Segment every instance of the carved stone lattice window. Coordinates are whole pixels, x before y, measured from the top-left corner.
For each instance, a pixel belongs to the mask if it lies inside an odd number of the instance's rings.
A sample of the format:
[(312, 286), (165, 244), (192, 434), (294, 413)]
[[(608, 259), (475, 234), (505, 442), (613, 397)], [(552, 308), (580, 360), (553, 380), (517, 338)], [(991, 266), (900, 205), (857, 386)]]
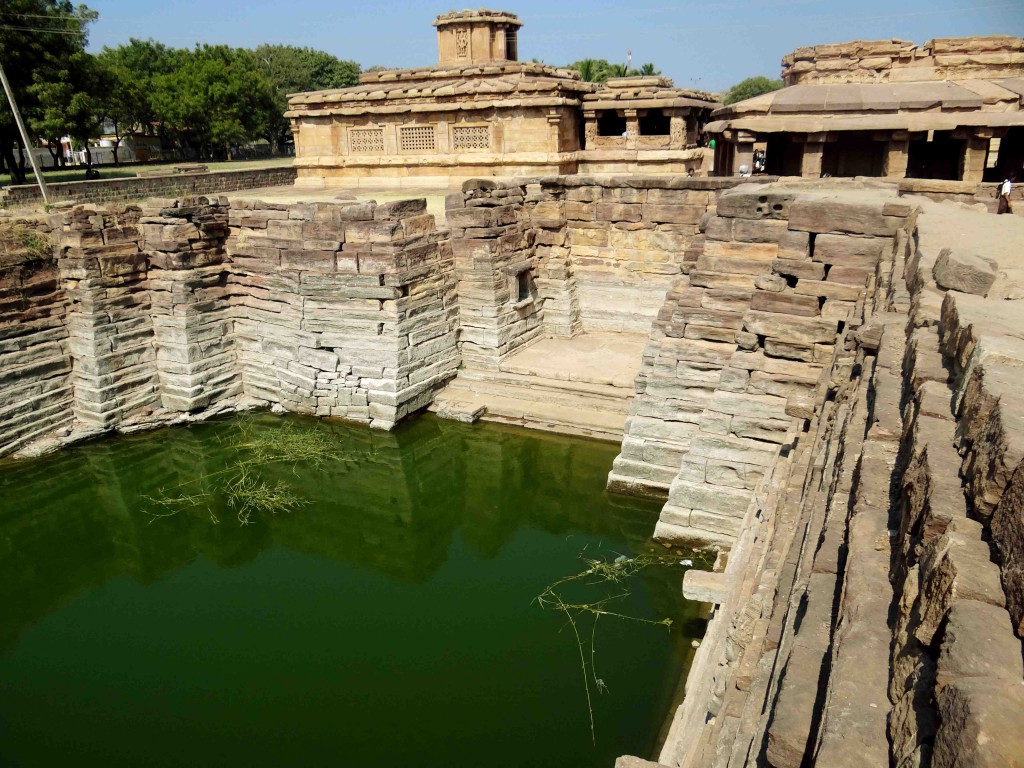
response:
[(469, 36), (468, 31), (462, 27), (456, 30), (455, 34), (457, 57), (468, 57)]
[(434, 151), (436, 147), (435, 132), (434, 126), (429, 125), (427, 126), (404, 126), (399, 129), (400, 147), (401, 151)]
[(456, 150), (486, 150), (490, 148), (490, 134), (488, 126), (455, 126), (452, 130), (453, 148)]
[(353, 154), (384, 154), (384, 133), (383, 128), (370, 128), (368, 129), (352, 129), (350, 132), (350, 147)]

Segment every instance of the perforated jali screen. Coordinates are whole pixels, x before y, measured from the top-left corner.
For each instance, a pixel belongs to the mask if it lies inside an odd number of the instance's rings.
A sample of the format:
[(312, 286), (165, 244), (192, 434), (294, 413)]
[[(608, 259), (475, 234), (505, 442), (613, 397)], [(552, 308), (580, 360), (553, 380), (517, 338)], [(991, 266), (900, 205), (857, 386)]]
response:
[(399, 129), (400, 147), (401, 151), (434, 151), (436, 146), (434, 126), (404, 126)]
[(489, 126), (457, 126), (453, 128), (453, 147), (457, 150), (481, 150), (490, 148)]
[(350, 144), (352, 153), (359, 154), (383, 154), (384, 150), (384, 133), (382, 128), (372, 128), (368, 129), (354, 129), (350, 131)]

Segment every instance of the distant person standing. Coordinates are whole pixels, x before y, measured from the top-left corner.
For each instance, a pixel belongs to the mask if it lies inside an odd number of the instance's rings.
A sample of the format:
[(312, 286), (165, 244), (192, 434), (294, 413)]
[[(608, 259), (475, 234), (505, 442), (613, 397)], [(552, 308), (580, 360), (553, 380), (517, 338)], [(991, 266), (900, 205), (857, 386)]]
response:
[(1012, 206), (1010, 200), (1010, 195), (1012, 191), (1013, 182), (1015, 178), (1014, 174), (1009, 174), (1005, 180), (1000, 185), (998, 191), (998, 203), (997, 214), (1013, 213)]

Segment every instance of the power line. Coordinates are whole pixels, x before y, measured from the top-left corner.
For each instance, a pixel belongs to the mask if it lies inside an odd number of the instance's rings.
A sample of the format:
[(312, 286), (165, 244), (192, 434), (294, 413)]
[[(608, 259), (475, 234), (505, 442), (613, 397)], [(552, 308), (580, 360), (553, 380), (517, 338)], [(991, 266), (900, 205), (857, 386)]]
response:
[(76, 30), (30, 27), (19, 26), (0, 24), (0, 29), (16, 31), (37, 32), (42, 32), (54, 34), (75, 35), (82, 35), (86, 34), (85, 30), (80, 29)]
[(64, 14), (35, 14), (16, 12), (10, 12), (0, 11), (0, 16), (12, 16), (22, 18), (56, 19), (60, 20), (75, 21), (81, 23), (86, 21), (79, 16)]

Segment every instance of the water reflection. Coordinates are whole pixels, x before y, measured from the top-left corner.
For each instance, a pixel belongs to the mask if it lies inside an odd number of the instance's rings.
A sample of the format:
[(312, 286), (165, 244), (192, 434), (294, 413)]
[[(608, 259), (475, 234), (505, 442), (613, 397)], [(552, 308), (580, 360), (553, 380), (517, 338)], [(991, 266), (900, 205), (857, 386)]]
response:
[[(218, 510), (219, 526), (201, 509), (152, 522), (144, 496), (224, 467), (228, 455), (222, 438), (234, 429), (231, 421), (98, 441), (49, 458), (0, 465), (0, 652), (12, 644), (27, 627), (77, 595), (125, 574), (143, 583), (154, 582), (202, 556), (226, 568), (247, 563), (274, 546), (339, 561), (407, 582), (425, 582), (443, 563), (456, 530), (482, 558), (494, 557), (521, 527), (534, 527), (557, 535), (578, 532), (627, 541), (633, 553), (646, 549), (658, 508), (648, 502), (607, 496), (601, 483), (617, 447), (490, 425), (465, 425), (424, 417), (391, 434), (309, 419), (255, 415), (257, 427), (273, 431), (288, 422), (329, 432), (341, 451), (366, 455), (356, 464), (336, 462), (317, 469), (276, 466), (265, 471), (266, 479), (284, 479), (310, 503), (295, 513), (262, 518), (241, 528), (230, 511)], [(677, 582), (654, 576), (644, 579), (656, 611), (663, 616), (687, 616), (695, 625), (683, 632), (690, 637), (699, 634), (695, 609), (683, 610)]]

